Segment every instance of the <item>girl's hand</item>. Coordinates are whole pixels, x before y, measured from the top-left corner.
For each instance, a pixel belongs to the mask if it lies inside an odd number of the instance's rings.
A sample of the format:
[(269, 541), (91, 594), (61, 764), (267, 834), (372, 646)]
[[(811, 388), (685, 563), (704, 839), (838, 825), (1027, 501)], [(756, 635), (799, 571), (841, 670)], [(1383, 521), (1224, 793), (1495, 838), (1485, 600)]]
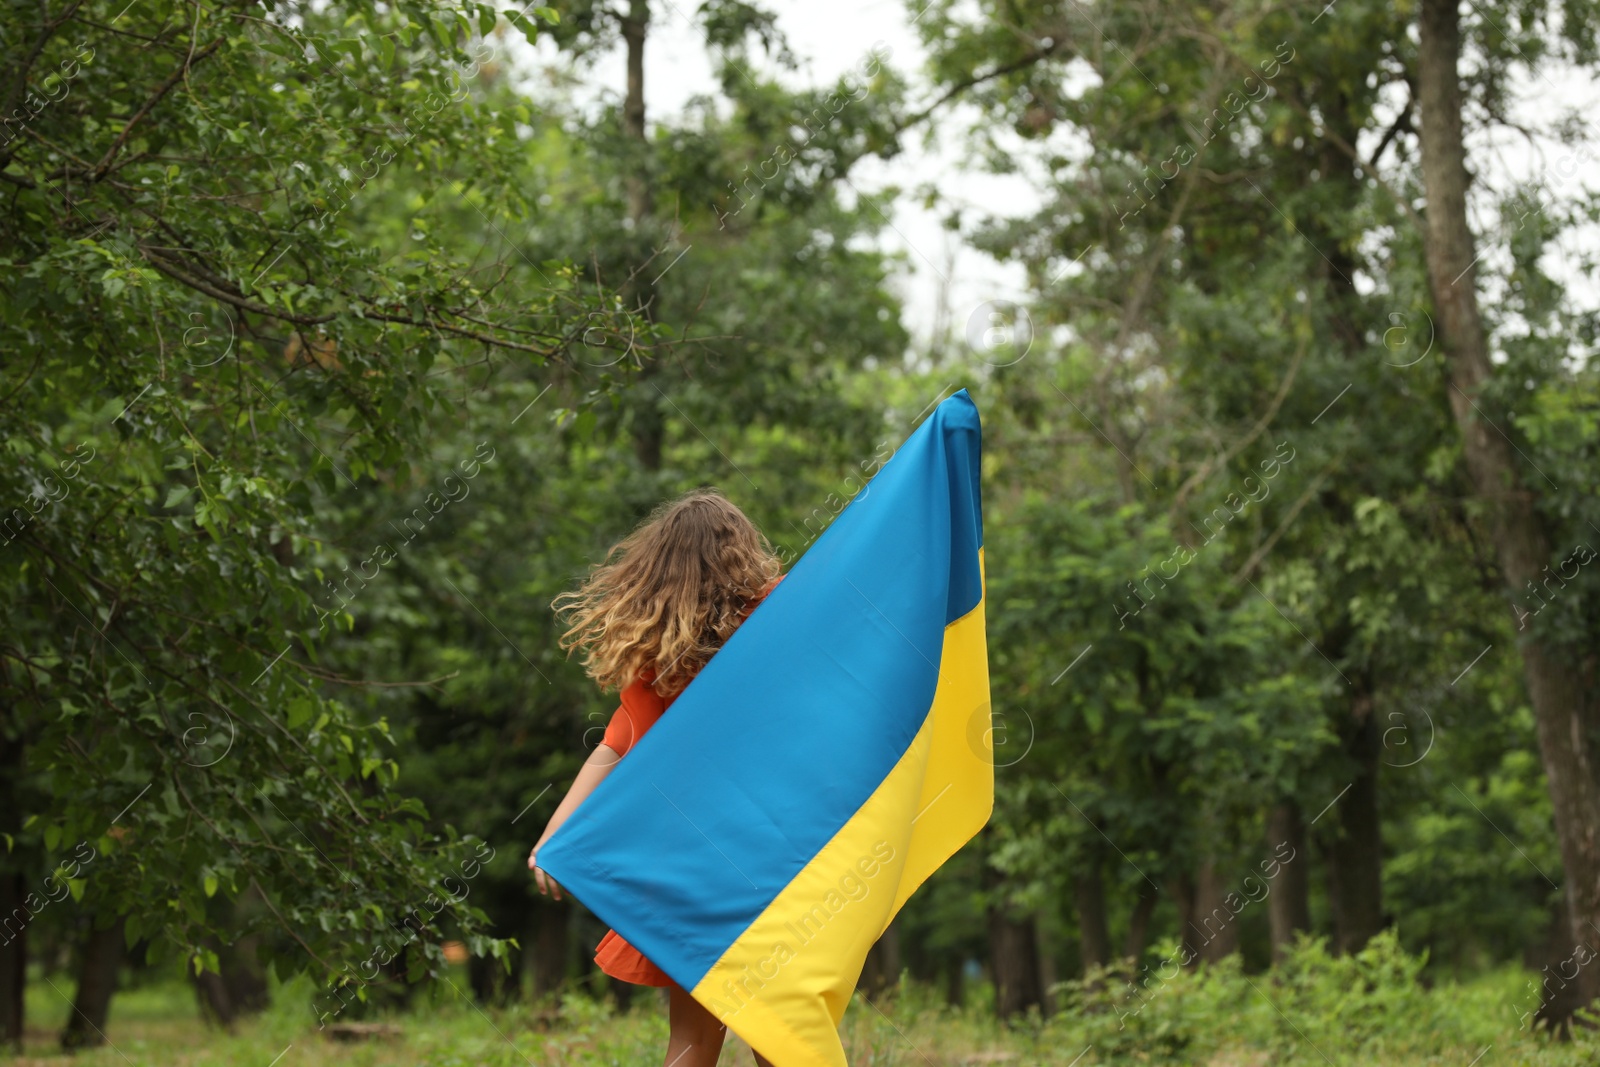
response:
[(562, 900), (561, 887), (537, 866), (536, 850), (554, 835), (577, 808), (603, 780), (621, 757), (615, 750), (602, 743), (591, 752), (567, 793), (551, 816), (543, 833), (538, 839), (528, 858), (528, 867), (534, 874), (539, 893)]
[(529, 853), (528, 866), (533, 871), (537, 888), (541, 895), (547, 895), (558, 901), (562, 899), (560, 885), (545, 872), (536, 865), (536, 848)]

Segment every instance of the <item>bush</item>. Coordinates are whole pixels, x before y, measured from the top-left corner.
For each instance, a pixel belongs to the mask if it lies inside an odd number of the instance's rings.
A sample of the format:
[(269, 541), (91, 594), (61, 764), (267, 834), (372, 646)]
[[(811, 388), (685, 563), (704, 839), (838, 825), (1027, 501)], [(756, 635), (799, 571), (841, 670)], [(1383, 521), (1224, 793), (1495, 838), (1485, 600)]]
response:
[(1520, 1017), (1530, 996), (1520, 988), (1518, 971), (1488, 975), (1467, 985), (1427, 989), (1420, 980), (1427, 956), (1407, 954), (1392, 931), (1384, 932), (1358, 953), (1336, 957), (1322, 939), (1301, 938), (1281, 965), (1267, 974), (1244, 974), (1237, 956), (1190, 970), (1180, 968), (1177, 944), (1162, 945), (1159, 964), (1142, 967), (1135, 982), (1127, 969), (1109, 968), (1062, 986), (1064, 1012), (1054, 1023), (1091, 1043), (1100, 1062), (1205, 1062), (1226, 1053), (1253, 1053), (1272, 1063), (1361, 1064), (1465, 1055), (1463, 1064), (1486, 1047), (1515, 1048), (1546, 1063), (1562, 1062), (1577, 1046), (1554, 1047), (1525, 1028)]

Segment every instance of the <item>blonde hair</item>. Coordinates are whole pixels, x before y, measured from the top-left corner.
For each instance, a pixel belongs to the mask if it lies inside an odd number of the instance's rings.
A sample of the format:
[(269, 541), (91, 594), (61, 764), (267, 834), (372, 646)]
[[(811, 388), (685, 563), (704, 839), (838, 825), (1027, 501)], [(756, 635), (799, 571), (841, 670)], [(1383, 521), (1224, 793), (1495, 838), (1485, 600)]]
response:
[(642, 524), (615, 546), (576, 591), (563, 592), (551, 604), (568, 625), (559, 642), (564, 650), (582, 649), (585, 669), (605, 690), (620, 689), (653, 670), (652, 688), (663, 697), (677, 692), (699, 672), (742, 621), (746, 605), (780, 575), (780, 563), (766, 539), (740, 509), (715, 489), (705, 488), (660, 505)]

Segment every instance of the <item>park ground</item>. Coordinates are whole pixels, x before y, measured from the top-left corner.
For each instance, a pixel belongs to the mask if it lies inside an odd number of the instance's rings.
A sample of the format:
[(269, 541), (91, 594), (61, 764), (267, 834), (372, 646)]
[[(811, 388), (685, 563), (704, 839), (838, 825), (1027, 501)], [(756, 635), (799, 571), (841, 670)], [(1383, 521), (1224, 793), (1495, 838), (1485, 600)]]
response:
[[(1533, 975), (1511, 967), (1459, 981), (1424, 979), (1374, 958), (1365, 967), (1327, 958), (1292, 974), (1246, 975), (1231, 967), (1157, 984), (1136, 1001), (1105, 992), (1064, 989), (1069, 1007), (1044, 1021), (1034, 1015), (1010, 1025), (997, 1023), (981, 986), (962, 1010), (947, 1008), (929, 991), (905, 986), (870, 1004), (858, 995), (842, 1028), (851, 1067), (992, 1065), (1199, 1064), (1208, 1067), (1267, 1067), (1274, 1064), (1487, 1067), (1566, 1067), (1600, 1062), (1600, 1039), (1581, 1029), (1566, 1043), (1527, 1028), (1525, 1014), (1533, 1000)], [(53, 1044), (73, 990), (58, 977), (29, 987), (29, 1041), (17, 1067), (233, 1067), (650, 1067), (658, 1062), (667, 1036), (664, 1006), (655, 995), (639, 998), (631, 1011), (618, 1015), (608, 1003), (574, 995), (545, 1003), (482, 1008), (464, 997), (465, 973), (438, 984), (404, 1014), (379, 1019), (386, 1034), (348, 1043), (318, 1032), (309, 1012), (311, 987), (302, 978), (277, 987), (272, 1008), (228, 1034), (199, 1022), (192, 993), (178, 976), (118, 994), (105, 1047), (68, 1057)], [(722, 1065), (750, 1064), (749, 1052), (734, 1038), (723, 1051)]]

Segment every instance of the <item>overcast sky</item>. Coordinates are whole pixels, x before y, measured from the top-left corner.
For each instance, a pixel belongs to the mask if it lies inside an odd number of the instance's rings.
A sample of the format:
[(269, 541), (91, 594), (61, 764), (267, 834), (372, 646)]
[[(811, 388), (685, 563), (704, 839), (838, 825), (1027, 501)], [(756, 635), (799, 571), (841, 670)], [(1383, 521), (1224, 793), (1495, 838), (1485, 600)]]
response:
[[(943, 306), (953, 328), (962, 333), (979, 307), (991, 300), (1027, 301), (1022, 268), (997, 262), (940, 225), (943, 215), (957, 206), (969, 220), (991, 215), (1027, 216), (1041, 205), (1036, 185), (1022, 175), (990, 176), (964, 160), (962, 133), (977, 114), (965, 106), (946, 109), (938, 142), (929, 146), (919, 134), (905, 138), (906, 151), (891, 161), (863, 160), (851, 174), (850, 186), (870, 193), (895, 184), (910, 194), (932, 183), (944, 203), (930, 211), (916, 194), (899, 198), (880, 240), (883, 248), (906, 256), (897, 281), (905, 303), (904, 325), (919, 339), (927, 339)], [(766, 71), (792, 86), (830, 87), (845, 72), (859, 67), (879, 42), (891, 49), (888, 64), (919, 86), (925, 57), (903, 0), (778, 0), (769, 4), (801, 65), (799, 72)], [(1573, 201), (1600, 187), (1600, 148), (1574, 151), (1546, 139), (1536, 151), (1518, 134), (1504, 128), (1472, 134), (1468, 145), (1478, 183), (1472, 221), (1481, 238), (1480, 299), (1496, 302), (1506, 296), (1502, 278), (1510, 262), (1505, 250), (1514, 227), (1497, 218), (1487, 191), (1542, 176), (1545, 190), (1540, 202)], [(710, 59), (691, 20), (701, 0), (658, 0), (646, 50), (646, 102), (650, 122), (677, 116), (691, 97), (718, 94)], [(1513, 84), (1511, 116), (1530, 129), (1548, 125), (1565, 109), (1600, 115), (1600, 97), (1592, 77), (1547, 66), (1545, 74)], [(1600, 259), (1600, 227), (1571, 232), (1545, 259), (1546, 270), (1567, 281), (1571, 304), (1600, 308), (1600, 289), (1584, 275), (1585, 260)], [(626, 81), (620, 47), (590, 66), (581, 83), (615, 101)], [(548, 64), (570, 66), (546, 38), (523, 62), (527, 68)], [(1076, 136), (1064, 127), (1059, 136)], [(1037, 145), (1022, 160), (1036, 156)]]
[[(943, 229), (940, 222), (944, 209), (926, 210), (917, 196), (901, 196), (883, 232), (881, 247), (905, 254), (905, 267), (896, 280), (905, 302), (904, 324), (917, 338), (927, 338), (941, 301), (945, 301), (958, 331), (978, 305), (994, 299), (1024, 300), (1024, 272), (1016, 265), (1002, 265)], [(879, 42), (890, 48), (888, 65), (917, 81), (925, 57), (902, 0), (781, 0), (771, 5), (801, 67), (797, 72), (777, 72), (773, 66), (764, 67), (763, 76), (777, 75), (791, 87), (831, 87), (846, 70), (859, 69)], [(960, 141), (948, 119), (943, 125), (952, 131), (937, 145), (926, 147), (920, 134), (905, 138), (906, 152), (892, 161), (864, 160), (850, 173), (851, 185), (869, 195), (892, 184), (910, 192), (934, 181), (949, 206), (961, 205), (969, 216), (993, 213), (1003, 204), (1006, 214), (1024, 215), (1040, 203), (1033, 186), (1019, 176), (1003, 177), (974, 173), (962, 166)], [(716, 95), (718, 86), (699, 32), (690, 22), (700, 0), (665, 0), (652, 6), (655, 14), (646, 48), (647, 121), (673, 118), (696, 95)], [(619, 48), (590, 66), (583, 82), (616, 100), (625, 82), (623, 54)], [(534, 56), (523, 62), (567, 66), (570, 62), (545, 38)]]

